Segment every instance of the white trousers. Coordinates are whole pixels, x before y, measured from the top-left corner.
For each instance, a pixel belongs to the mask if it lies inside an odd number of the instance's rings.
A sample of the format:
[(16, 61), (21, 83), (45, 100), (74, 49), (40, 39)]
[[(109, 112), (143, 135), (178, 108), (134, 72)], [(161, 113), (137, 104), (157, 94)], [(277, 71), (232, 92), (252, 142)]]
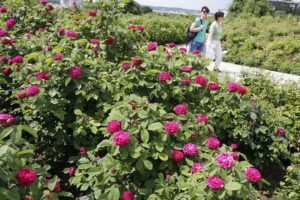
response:
[(212, 40), (207, 46), (207, 50), (206, 57), (210, 59), (214, 59), (215, 60), (214, 63), (214, 67), (219, 69), (220, 65), (223, 55), (221, 44), (222, 43), (218, 40)]
[(84, 0), (60, 0), (60, 5), (63, 7), (72, 7), (75, 2), (77, 5), (83, 6), (84, 4)]

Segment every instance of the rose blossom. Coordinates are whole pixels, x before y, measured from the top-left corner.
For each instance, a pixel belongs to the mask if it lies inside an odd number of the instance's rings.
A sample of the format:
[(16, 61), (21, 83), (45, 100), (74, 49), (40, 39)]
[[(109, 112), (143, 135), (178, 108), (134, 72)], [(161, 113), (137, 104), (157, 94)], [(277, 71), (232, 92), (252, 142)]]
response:
[(187, 50), (187, 49), (182, 47), (178, 49), (180, 50), (179, 51), (183, 53), (188, 51)]
[(12, 59), (13, 63), (21, 63), (23, 61), (23, 57), (19, 55), (16, 56)]
[(78, 66), (72, 66), (69, 70), (69, 76), (74, 79), (80, 78), (82, 74), (81, 68)]
[(255, 183), (260, 181), (261, 179), (261, 175), (259, 171), (257, 169), (253, 168), (248, 168), (244, 173), (244, 174), (248, 181)]
[(8, 19), (5, 24), (7, 28), (11, 28), (13, 25), (14, 27), (14, 25), (16, 21), (15, 19), (11, 18), (12, 19)]
[(283, 136), (285, 133), (284, 129), (280, 128), (278, 128), (276, 132), (277, 135), (279, 136)]
[(106, 40), (106, 44), (113, 44), (115, 40), (113, 36), (109, 36)]
[(246, 87), (239, 85), (238, 84), (237, 91), (238, 93), (242, 95), (246, 93), (247, 91)]
[(34, 199), (30, 196), (27, 196), (26, 195), (25, 200), (32, 200)]
[(238, 84), (233, 82), (229, 82), (227, 85), (227, 87), (230, 92), (234, 92), (237, 91), (238, 85)]
[(123, 62), (121, 66), (123, 68), (121, 69), (128, 70), (130, 68), (131, 64), (130, 62)]
[(36, 176), (36, 172), (32, 170), (25, 168), (20, 170), (19, 170), (16, 175), (16, 179), (18, 184), (25, 186), (29, 186), (30, 185), (35, 181), (37, 177)]
[(129, 191), (124, 191), (123, 193), (122, 191), (121, 200), (134, 200), (134, 193)]
[(187, 110), (187, 106), (184, 104), (179, 104), (175, 106), (173, 110), (177, 115), (186, 114)]
[(176, 44), (172, 42), (167, 45), (171, 48), (173, 48), (177, 45)]
[(196, 84), (198, 84), (202, 86), (205, 86), (206, 84), (206, 80), (204, 76), (200, 75), (199, 75), (194, 79), (196, 80), (194, 80)]
[(2, 62), (6, 62), (7, 60), (8, 59), (4, 56), (0, 56), (0, 61)]
[(195, 156), (197, 153), (198, 152), (197, 145), (190, 143), (186, 144), (183, 146), (183, 151), (185, 155), (191, 156)]
[(24, 35), (25, 38), (30, 39), (32, 36), (32, 34), (26, 33)]
[(40, 0), (40, 3), (43, 4), (47, 4), (48, 2), (48, 0)]
[(133, 58), (132, 63), (133, 65), (137, 67), (138, 66), (142, 64), (142, 60), (141, 59)]
[(183, 161), (184, 157), (184, 155), (182, 151), (177, 150), (173, 150), (171, 153), (171, 157), (173, 161), (173, 162), (178, 163), (182, 161)]
[(144, 26), (140, 25), (138, 25), (137, 28), (140, 32), (143, 32), (144, 30)]
[(180, 70), (186, 72), (191, 72), (192, 71), (191, 67), (187, 66), (184, 66), (180, 67)]
[(164, 71), (163, 70), (160, 74), (159, 78), (160, 82), (164, 83), (172, 79), (172, 75), (168, 72)]
[(68, 174), (69, 172), (69, 176), (73, 176), (75, 172), (75, 168), (74, 167), (70, 167), (69, 170)]
[(16, 94), (17, 98), (21, 100), (26, 97), (26, 90), (19, 90)]
[(191, 52), (195, 55), (197, 55), (201, 53), (199, 50), (194, 50)]
[(0, 7), (0, 13), (6, 13), (7, 11), (8, 10), (4, 7)]
[(85, 155), (86, 153), (86, 149), (84, 147), (80, 147), (80, 153), (81, 155)]
[(211, 91), (215, 90), (219, 90), (220, 88), (219, 84), (217, 83), (211, 83), (208, 85), (208, 89)]
[(55, 55), (53, 59), (53, 60), (58, 61), (56, 60), (61, 60), (63, 56), (63, 53), (59, 53)]
[(257, 99), (255, 98), (251, 98), (250, 101), (252, 104), (256, 104), (257, 103)]
[(26, 90), (26, 96), (34, 96), (39, 93), (39, 87), (36, 85), (33, 85), (29, 86)]
[(64, 35), (65, 33), (65, 29), (63, 28), (58, 28), (57, 31), (60, 35)]
[(91, 44), (98, 45), (100, 44), (100, 41), (96, 39), (91, 39), (90, 42)]
[(194, 173), (198, 172), (205, 167), (204, 166), (202, 163), (198, 162), (199, 163), (194, 163), (192, 167), (191, 168), (192, 173)]
[(206, 181), (207, 185), (211, 188), (215, 190), (217, 190), (223, 187), (224, 185), (222, 179), (219, 178), (214, 176), (211, 176), (207, 178)]
[(9, 114), (0, 113), (0, 127), (6, 125), (10, 126), (11, 125), (13, 124), (14, 120), (15, 120), (13, 116)]
[(124, 146), (128, 145), (130, 142), (130, 137), (128, 133), (124, 131), (118, 131), (120, 132), (116, 132), (113, 137), (113, 141), (115, 144), (116, 145), (121, 147)]
[(207, 141), (207, 145), (209, 149), (216, 149), (220, 147), (220, 142), (217, 138), (213, 137), (209, 137)]
[(229, 169), (234, 165), (235, 161), (233, 157), (232, 153), (228, 152), (223, 152), (221, 153), (217, 156), (215, 162), (216, 160), (216, 162), (221, 168), (225, 169)]
[(4, 29), (0, 28), (0, 37), (3, 37), (7, 35), (7, 31)]
[(54, 10), (54, 9), (53, 5), (49, 4), (48, 6), (47, 4), (47, 10), (50, 11)]
[[(61, 191), (61, 187), (59, 179), (58, 181), (57, 179), (56, 184), (54, 188), (51, 192), (60, 192)], [(51, 180), (48, 179), (45, 179), (41, 182), (47, 183)]]
[(111, 134), (112, 134), (118, 131), (121, 131), (121, 123), (119, 121), (115, 120), (111, 120), (107, 125), (107, 131)]
[(180, 127), (176, 122), (166, 122), (164, 125), (164, 129), (169, 135), (173, 135), (179, 131)]
[(49, 78), (49, 73), (45, 72), (39, 72), (35, 74), (36, 78), (40, 80), (48, 80)]
[(129, 29), (132, 30), (133, 30), (137, 27), (134, 25), (129, 25)]
[(231, 144), (232, 149), (237, 149), (237, 144), (233, 143), (234, 144)]
[(205, 115), (201, 114), (197, 117), (196, 122), (200, 123), (201, 122), (202, 122), (206, 124), (208, 123), (208, 117)]
[(233, 156), (234, 160), (239, 160), (239, 154), (235, 152), (231, 152), (232, 156)]
[(89, 11), (88, 15), (94, 17), (98, 14), (97, 13), (96, 11)]
[(71, 38), (76, 38), (77, 35), (76, 32), (69, 30), (67, 32), (66, 30), (66, 35)]
[(153, 51), (157, 49), (157, 43), (155, 42), (150, 42), (149, 44), (148, 42), (147, 49), (148, 52)]
[(188, 85), (192, 82), (191, 81), (189, 78), (183, 78), (182, 80), (183, 84)]
[(9, 75), (11, 72), (11, 70), (7, 68), (2, 68), (2, 71), (1, 69), (2, 74), (7, 75)]

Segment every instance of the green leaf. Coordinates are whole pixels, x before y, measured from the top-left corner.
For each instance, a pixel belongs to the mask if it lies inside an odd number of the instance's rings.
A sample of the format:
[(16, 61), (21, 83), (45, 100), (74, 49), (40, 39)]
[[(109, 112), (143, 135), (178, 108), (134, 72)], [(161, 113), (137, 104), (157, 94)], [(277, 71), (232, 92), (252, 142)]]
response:
[(158, 70), (150, 69), (146, 71), (146, 75), (153, 75), (158, 74), (161, 72)]
[(138, 112), (138, 116), (143, 119), (148, 118), (148, 115), (146, 111), (142, 110)]
[(151, 170), (153, 169), (153, 165), (151, 161), (147, 160), (142, 161), (144, 162), (144, 165), (146, 169)]
[(55, 177), (50, 180), (49, 181), (47, 184), (47, 186), (51, 192), (54, 188), (55, 188), (57, 180), (57, 177)]
[(155, 122), (157, 123), (153, 123), (148, 126), (148, 130), (155, 131), (155, 130), (159, 130), (163, 128), (163, 125), (159, 122)]
[(159, 158), (163, 161), (167, 161), (168, 159), (168, 155), (164, 153), (160, 153), (162, 154), (159, 154)]
[(119, 200), (120, 196), (120, 192), (118, 188), (117, 187), (113, 187), (109, 193), (108, 195), (108, 199), (111, 200)]
[(147, 143), (149, 140), (149, 132), (147, 130), (143, 130), (141, 133), (141, 138), (144, 143)]
[(74, 110), (74, 114), (80, 116), (82, 115), (82, 113), (79, 109), (75, 109), (77, 110)]
[(107, 147), (112, 146), (112, 141), (107, 139), (102, 141), (100, 142), (102, 143), (99, 143), (96, 149), (96, 151), (104, 147)]
[(32, 150), (23, 150), (21, 151), (17, 151), (16, 154), (19, 155), (27, 154), (31, 153), (34, 154), (34, 151)]
[(121, 121), (125, 118), (124, 117), (119, 111), (112, 111), (109, 116), (108, 119), (108, 121), (115, 120)]
[(91, 129), (92, 133), (96, 134), (97, 132), (97, 127), (93, 126), (92, 127)]
[(241, 184), (237, 182), (230, 182), (225, 184), (225, 189), (228, 190), (240, 190), (241, 188)]
[(164, 143), (160, 142), (157, 142), (155, 145), (156, 150), (160, 152), (162, 152), (164, 149)]
[(13, 128), (11, 127), (7, 127), (9, 128), (5, 128), (0, 134), (0, 140), (4, 139), (6, 137), (12, 133), (13, 132)]
[(0, 199), (11, 200), (20, 200), (20, 195), (18, 191), (14, 190), (8, 190), (4, 188), (0, 188)]
[(72, 193), (63, 191), (56, 194), (59, 196), (72, 198), (74, 197)]
[(19, 128), (20, 126), (21, 130), (25, 130), (25, 131), (33, 136), (33, 137), (38, 138), (37, 132), (30, 127), (28, 126), (20, 125)]

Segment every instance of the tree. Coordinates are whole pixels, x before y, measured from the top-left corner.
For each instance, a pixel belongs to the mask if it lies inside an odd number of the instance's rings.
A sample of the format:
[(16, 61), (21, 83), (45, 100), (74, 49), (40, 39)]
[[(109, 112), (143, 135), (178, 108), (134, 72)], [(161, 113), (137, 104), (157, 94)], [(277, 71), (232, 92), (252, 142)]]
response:
[(236, 15), (242, 13), (247, 13), (252, 14), (258, 16), (263, 16), (268, 14), (272, 12), (271, 6), (268, 0), (234, 0), (229, 9), (230, 16), (231, 15)]

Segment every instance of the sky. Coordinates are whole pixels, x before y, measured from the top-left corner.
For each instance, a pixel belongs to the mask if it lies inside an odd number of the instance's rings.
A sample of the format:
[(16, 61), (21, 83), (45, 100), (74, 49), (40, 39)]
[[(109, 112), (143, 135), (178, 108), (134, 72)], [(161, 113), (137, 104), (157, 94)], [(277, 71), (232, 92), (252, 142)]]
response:
[(190, 9), (200, 10), (202, 6), (208, 6), (212, 12), (215, 12), (219, 10), (220, 9), (224, 9), (228, 8), (228, 7), (232, 1), (233, 0), (135, 0), (139, 3), (143, 5), (157, 6), (172, 7), (176, 7)]

